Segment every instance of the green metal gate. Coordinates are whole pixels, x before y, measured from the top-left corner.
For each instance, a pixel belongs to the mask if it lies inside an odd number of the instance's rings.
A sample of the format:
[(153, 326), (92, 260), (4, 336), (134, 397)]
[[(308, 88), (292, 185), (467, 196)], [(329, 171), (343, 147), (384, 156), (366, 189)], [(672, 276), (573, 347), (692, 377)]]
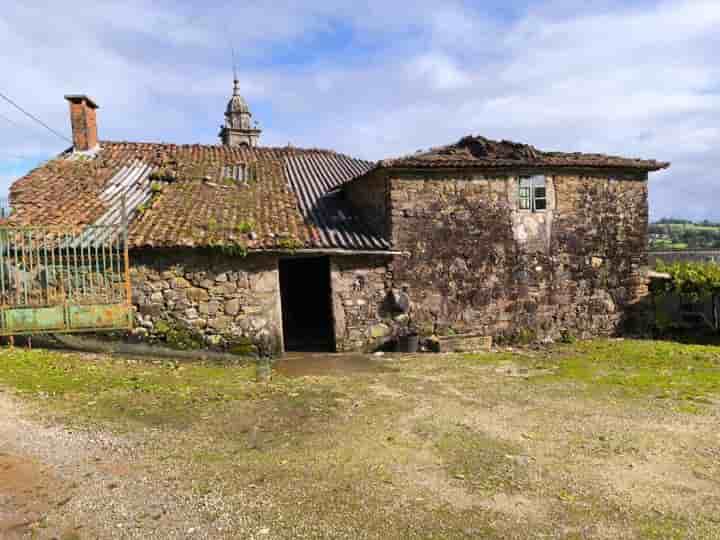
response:
[(92, 332), (107, 330), (129, 329), (132, 323), (127, 236), (127, 227), (123, 225), (88, 226), (78, 231), (47, 227), (26, 227), (0, 226), (0, 336), (45, 333)]

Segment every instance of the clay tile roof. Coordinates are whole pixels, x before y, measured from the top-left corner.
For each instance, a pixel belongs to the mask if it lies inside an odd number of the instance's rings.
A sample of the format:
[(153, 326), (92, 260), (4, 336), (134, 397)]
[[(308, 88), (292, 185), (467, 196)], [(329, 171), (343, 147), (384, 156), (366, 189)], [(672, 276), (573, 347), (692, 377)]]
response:
[(496, 141), (479, 136), (467, 136), (455, 144), (395, 159), (382, 160), (378, 166), (388, 168), (402, 168), (479, 167), (502, 168), (522, 166), (542, 167), (637, 169), (647, 171), (655, 171), (669, 167), (671, 163), (598, 154), (551, 152), (544, 152), (530, 145), (509, 141)]
[(232, 245), (244, 250), (309, 249), (388, 250), (389, 241), (372, 233), (355, 215), (337, 188), (348, 181), (369, 171), (374, 164), (326, 150), (288, 148), (261, 148), (118, 142), (105, 141), (96, 156), (86, 157), (67, 152), (34, 170), (13, 184), (10, 195), (13, 212), (10, 223), (29, 225), (60, 225), (74, 228), (118, 223), (121, 218), (122, 199), (126, 201), (130, 222), (129, 231), (130, 245), (136, 247), (162, 247)]

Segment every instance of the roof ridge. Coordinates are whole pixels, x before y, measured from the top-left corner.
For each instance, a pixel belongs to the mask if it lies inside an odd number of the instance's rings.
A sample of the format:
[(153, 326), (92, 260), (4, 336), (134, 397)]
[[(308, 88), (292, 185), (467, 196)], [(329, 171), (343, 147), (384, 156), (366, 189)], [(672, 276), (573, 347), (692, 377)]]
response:
[(99, 145), (114, 146), (139, 146), (143, 147), (186, 148), (211, 149), (232, 152), (236, 150), (262, 153), (267, 152), (274, 152), (288, 154), (305, 154), (314, 153), (340, 156), (359, 161), (374, 163), (374, 161), (361, 158), (354, 157), (350, 155), (333, 149), (314, 147), (282, 146), (262, 146), (243, 148), (245, 147), (232, 147), (220, 144), (188, 143), (179, 143), (148, 141), (108, 140), (101, 140)]
[(532, 145), (503, 139), (499, 141), (479, 135), (468, 135), (453, 144), (437, 147), (396, 158), (382, 160), (379, 164), (382, 167), (405, 167), (476, 166), (502, 167), (515, 166), (544, 166), (567, 167), (630, 168), (653, 171), (670, 167), (670, 162), (663, 162), (652, 159), (630, 158), (608, 154), (598, 153), (543, 151)]

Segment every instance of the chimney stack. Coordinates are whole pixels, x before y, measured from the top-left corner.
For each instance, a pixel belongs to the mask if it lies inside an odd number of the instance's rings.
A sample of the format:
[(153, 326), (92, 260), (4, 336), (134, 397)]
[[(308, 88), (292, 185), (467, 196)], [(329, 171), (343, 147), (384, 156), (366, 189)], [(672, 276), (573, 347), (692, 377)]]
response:
[(65, 99), (69, 101), (70, 105), (70, 114), (74, 151), (79, 152), (86, 152), (94, 150), (98, 147), (98, 140), (96, 116), (96, 110), (98, 107), (91, 98), (85, 95), (64, 95)]

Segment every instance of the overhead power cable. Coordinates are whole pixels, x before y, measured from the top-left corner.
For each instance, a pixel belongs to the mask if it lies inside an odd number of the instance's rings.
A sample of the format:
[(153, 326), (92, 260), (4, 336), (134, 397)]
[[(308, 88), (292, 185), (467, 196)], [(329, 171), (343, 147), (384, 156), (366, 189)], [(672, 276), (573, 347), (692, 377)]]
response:
[(55, 130), (49, 126), (41, 120), (24, 109), (7, 96), (0, 92), (0, 97), (6, 101), (11, 105), (30, 118), (44, 127), (52, 133), (64, 140), (72, 144), (72, 142), (69, 138)]
[(22, 125), (3, 114), (1, 112), (0, 114), (0, 118), (2, 118), (8, 122), (9, 123), (17, 127), (23, 127)]

